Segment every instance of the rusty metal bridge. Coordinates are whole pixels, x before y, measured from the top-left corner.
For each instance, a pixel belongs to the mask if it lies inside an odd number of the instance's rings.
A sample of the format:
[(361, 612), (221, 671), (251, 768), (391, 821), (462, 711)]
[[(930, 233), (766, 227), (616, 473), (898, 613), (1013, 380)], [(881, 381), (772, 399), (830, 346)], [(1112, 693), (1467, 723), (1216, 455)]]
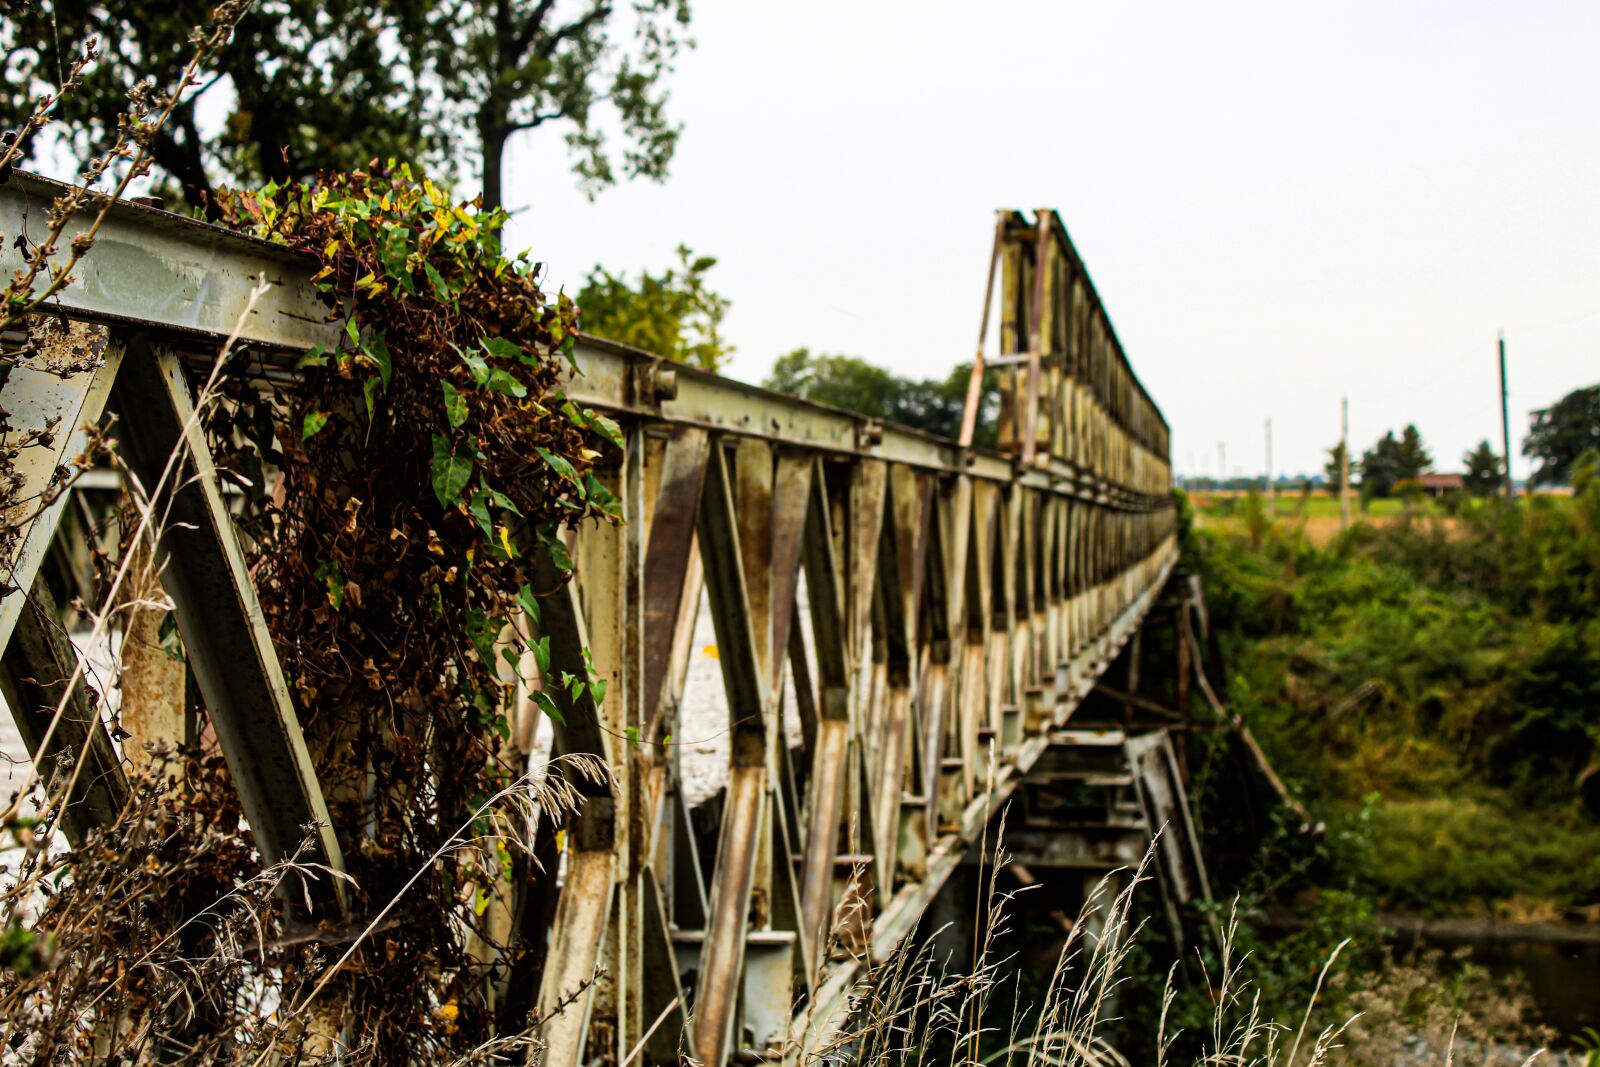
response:
[[(1053, 212), (1000, 214), (983, 320), (997, 326), (998, 352), (979, 357), (962, 441), (945, 440), (729, 380), (592, 338), (580, 343), (570, 395), (615, 417), (625, 433), (624, 461), (611, 474), (628, 522), (579, 531), (570, 594), (544, 618), (558, 668), (589, 648), (610, 694), (591, 717), (553, 726), (553, 751), (595, 753), (614, 770), (613, 789), (585, 804), (567, 829), (560, 873), (522, 890), (542, 897), (505, 936), (542, 945), (523, 996), (544, 1011), (571, 1001), (542, 1027), (549, 1065), (676, 1059), (681, 1048), (706, 1065), (813, 1048), (846, 1020), (852, 983), (908, 933), (1007, 798), (1043, 774), (1139, 794), (1101, 829), (1062, 845), (1060, 863), (1099, 871), (1140, 855), (1153, 821), (1183, 814), (1166, 743), (1073, 726), (1073, 712), (1147, 616), (1177, 560), (1166, 423), (1130, 367), (1080, 258)], [(59, 482), (91, 426), (114, 409), (129, 469), (152, 485), (181, 436), (192, 459), (160, 549), (192, 680), (202, 695), (265, 861), (285, 855), (310, 820), (327, 821), (324, 799), (204, 441), (192, 423), (189, 366), (209, 362), (265, 278), (239, 341), (288, 358), (336, 336), (299, 260), (283, 250), (141, 205), (115, 207), (77, 279), (59, 298), (60, 316), (97, 325), (103, 366), (63, 377), (17, 366), (0, 387), (9, 443), (49, 427), (49, 442), (20, 451), (24, 500)], [(83, 691), (67, 694), (70, 713), (40, 750), (73, 658), (51, 591), (82, 587), (83, 552), (66, 536), (83, 483), (15, 522), (0, 613), (4, 694), (31, 757), (41, 765), (65, 750), (95, 761), (71, 795), (69, 831), (80, 832), (120, 804), (122, 756)], [(681, 772), (694, 688), (686, 684), (702, 602), (714, 628), (720, 675), (715, 701), (728, 742), (712, 805), (689, 805)], [(20, 173), (0, 189), (0, 232), (20, 232), (25, 212), (44, 213), (60, 187)], [(1195, 863), (1173, 854), (1162, 879), (1193, 896)], [(999, 449), (970, 447), (985, 406), (998, 417)], [(324, 827), (321, 858), (337, 866), (341, 843)], [(999, 382), (986, 406), (984, 375)]]

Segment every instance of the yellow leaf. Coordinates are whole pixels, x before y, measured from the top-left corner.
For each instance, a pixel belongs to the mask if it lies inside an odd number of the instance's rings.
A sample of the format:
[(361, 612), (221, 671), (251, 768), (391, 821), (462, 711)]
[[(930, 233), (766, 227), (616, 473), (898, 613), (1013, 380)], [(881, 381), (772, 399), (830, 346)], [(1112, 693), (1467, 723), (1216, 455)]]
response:
[(711, 659), (719, 659), (720, 657), (718, 646), (714, 644), (710, 644), (703, 647), (703, 655)]
[(337, 239), (331, 239), (325, 247), (324, 254), (325, 258), (333, 258), (339, 250), (340, 244)]
[(509, 539), (508, 528), (502, 524), (498, 528), (503, 549), (508, 557), (515, 557), (515, 551)]
[(566, 829), (559, 829), (556, 833), (555, 843), (558, 853), (563, 852), (565, 847)]

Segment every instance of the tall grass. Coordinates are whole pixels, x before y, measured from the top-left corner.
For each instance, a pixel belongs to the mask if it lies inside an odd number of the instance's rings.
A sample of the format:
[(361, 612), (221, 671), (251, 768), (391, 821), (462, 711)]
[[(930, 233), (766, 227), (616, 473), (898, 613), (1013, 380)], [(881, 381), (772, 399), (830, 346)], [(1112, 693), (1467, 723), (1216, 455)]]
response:
[[(1174, 1004), (1180, 998), (1179, 963), (1168, 967), (1158, 1002), (1148, 1018), (1125, 1019), (1120, 1010), (1126, 988), (1149, 958), (1135, 950), (1147, 927), (1143, 914), (1152, 905), (1154, 845), (1137, 867), (1110, 874), (1088, 895), (1061, 946), (1037, 1004), (996, 997), (1008, 985), (1021, 992), (1023, 975), (1017, 954), (1004, 950), (1017, 893), (1000, 891), (996, 882), (1006, 858), (998, 851), (985, 885), (970, 967), (957, 967), (957, 953), (938, 951), (945, 928), (906, 939), (889, 957), (871, 968), (853, 990), (851, 1020), (837, 1032), (791, 1053), (805, 1067), (1111, 1067), (1133, 1062), (1118, 1047), (1119, 1037), (1138, 1032), (1155, 1067), (1314, 1067), (1321, 1064), (1390, 1062), (1419, 1064), (1576, 1062), (1457, 1031), (1458, 1016), (1441, 1044), (1437, 1013), (1409, 1033), (1410, 1020), (1385, 1008), (1383, 983), (1361, 985), (1360, 1004), (1378, 1008), (1379, 1029), (1363, 1032), (1363, 1041), (1389, 1059), (1377, 1061), (1345, 1044), (1362, 1019), (1362, 1012), (1327, 1005), (1345, 943), (1331, 947), (1301, 1008), (1290, 1018), (1272, 1017), (1251, 977), (1251, 957), (1237, 948), (1241, 938), (1236, 908), (1206, 932), (1213, 942), (1190, 969), (1212, 1009), (1200, 1031), (1186, 1034), (1174, 1025)], [(1406, 980), (1414, 983), (1423, 971), (1412, 968)]]

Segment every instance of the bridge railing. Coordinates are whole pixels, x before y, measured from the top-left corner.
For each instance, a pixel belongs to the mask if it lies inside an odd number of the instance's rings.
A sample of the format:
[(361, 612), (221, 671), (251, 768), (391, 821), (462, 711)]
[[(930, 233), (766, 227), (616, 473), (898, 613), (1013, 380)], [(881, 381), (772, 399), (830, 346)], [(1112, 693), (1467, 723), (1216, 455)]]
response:
[[(844, 1019), (851, 983), (906, 935), (997, 809), (1141, 621), (1177, 556), (1162, 424), (1129, 374), (1101, 367), (1092, 386), (1074, 375), (1092, 362), (1050, 361), (1054, 396), (1083, 391), (1075, 424), (1045, 404), (1025, 438), (1047, 447), (992, 453), (756, 388), (595, 339), (582, 341), (569, 394), (614, 416), (625, 435), (621, 462), (604, 473), (628, 521), (576, 533), (574, 578), (540, 617), (554, 670), (584, 671), (584, 648), (608, 684), (603, 703), (550, 729), (553, 753), (594, 752), (612, 768), (613, 784), (573, 816), (560, 865), (529, 886), (505, 886), (504, 960), (532, 946), (544, 965), (534, 975), (507, 968), (541, 1012), (548, 1064), (676, 1059), (681, 1047), (705, 1064), (818, 1046)], [(306, 282), (307, 268), (279, 249), (131, 205), (113, 211), (84, 276), (60, 295), (59, 315), (109, 326), (103, 365), (64, 379), (13, 370), (0, 388), (14, 436), (50, 422), (62, 429), (50, 451), (22, 470), (37, 491), (55, 479), (82, 425), (117, 407), (136, 468), (185, 432), (185, 360), (207, 357), (254, 299), (240, 336), (262, 354), (263, 382), (332, 330)], [(324, 808), (319, 784), (202, 440), (189, 433), (197, 492), (165, 575), (193, 670), (266, 861)], [(29, 620), (46, 600), (45, 571), (72, 556), (50, 551), (70, 490), (23, 524), (5, 562), (13, 586), (0, 603), (6, 672), (10, 679), (47, 677)], [(720, 683), (713, 702), (727, 756), (707, 798), (691, 806), (682, 772), (710, 699), (689, 682), (702, 610), (713, 628)], [(24, 211), (48, 204), (50, 185), (24, 176), (0, 188), (0, 229), (14, 233)], [(8, 685), (6, 695), (36, 761), (40, 701)], [(114, 773), (101, 774), (73, 810), (90, 822), (117, 802)], [(527, 700), (517, 736), (531, 748), (539, 732)], [(320, 859), (337, 867), (341, 844), (324, 831)]]

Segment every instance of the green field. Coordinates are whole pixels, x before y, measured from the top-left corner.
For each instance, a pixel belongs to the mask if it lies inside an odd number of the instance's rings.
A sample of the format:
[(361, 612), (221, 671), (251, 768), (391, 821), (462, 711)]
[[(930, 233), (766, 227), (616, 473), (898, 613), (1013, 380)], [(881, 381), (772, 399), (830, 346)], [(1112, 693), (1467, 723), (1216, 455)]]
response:
[[(1277, 518), (1292, 518), (1337, 519), (1340, 513), (1339, 499), (1320, 492), (1314, 492), (1307, 496), (1296, 494), (1280, 494), (1274, 502), (1273, 513)], [(1196, 493), (1191, 498), (1198, 514), (1208, 517), (1227, 517), (1242, 514), (1250, 498), (1245, 494)], [(1406, 510), (1408, 503), (1398, 498), (1386, 498), (1371, 500), (1364, 509), (1359, 498), (1352, 496), (1350, 506), (1352, 521), (1358, 521), (1364, 518), (1384, 518), (1398, 515)], [(1409, 503), (1413, 512), (1421, 514), (1435, 514), (1440, 512), (1438, 505), (1428, 499)]]

